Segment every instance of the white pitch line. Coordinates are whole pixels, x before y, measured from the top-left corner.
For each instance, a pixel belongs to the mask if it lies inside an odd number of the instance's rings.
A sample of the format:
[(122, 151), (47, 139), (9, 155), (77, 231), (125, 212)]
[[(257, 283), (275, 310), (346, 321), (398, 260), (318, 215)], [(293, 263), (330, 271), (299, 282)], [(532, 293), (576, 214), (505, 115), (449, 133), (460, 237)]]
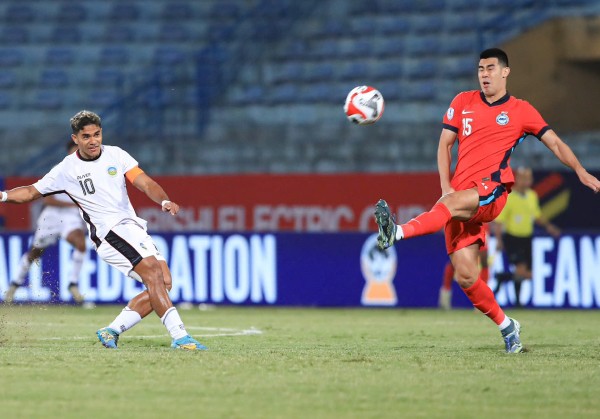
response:
[[(196, 335), (200, 338), (220, 337), (231, 336), (239, 336), (260, 335), (264, 333), (260, 330), (255, 328), (245, 329), (224, 328), (212, 327), (196, 327), (193, 326), (185, 328), (189, 330), (202, 330), (219, 332), (223, 333), (203, 334)], [(37, 340), (47, 341), (56, 340), (89, 340), (94, 334), (87, 336), (59, 337), (39, 338)], [(169, 335), (165, 334), (159, 335), (125, 335), (129, 339), (149, 339), (162, 338)]]

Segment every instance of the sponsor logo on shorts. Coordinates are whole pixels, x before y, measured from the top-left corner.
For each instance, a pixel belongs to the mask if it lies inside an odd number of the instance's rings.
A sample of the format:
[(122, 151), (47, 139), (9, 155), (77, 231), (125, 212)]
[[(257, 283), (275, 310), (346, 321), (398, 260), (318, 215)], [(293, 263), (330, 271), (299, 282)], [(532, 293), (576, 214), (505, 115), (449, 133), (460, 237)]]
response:
[(113, 177), (117, 175), (117, 168), (113, 166), (109, 166), (107, 170), (107, 172), (110, 176), (114, 176)]

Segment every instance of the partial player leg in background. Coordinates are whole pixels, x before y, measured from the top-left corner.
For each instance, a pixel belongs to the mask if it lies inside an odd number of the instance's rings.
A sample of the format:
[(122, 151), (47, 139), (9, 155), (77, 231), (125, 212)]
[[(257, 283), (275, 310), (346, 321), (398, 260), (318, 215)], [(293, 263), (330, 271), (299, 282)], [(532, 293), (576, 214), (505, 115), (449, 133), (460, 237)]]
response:
[(450, 310), (452, 307), (452, 282), (454, 278), (454, 269), (450, 260), (445, 266), (443, 276), (443, 282), (439, 292), (438, 306), (442, 309), (446, 310)]

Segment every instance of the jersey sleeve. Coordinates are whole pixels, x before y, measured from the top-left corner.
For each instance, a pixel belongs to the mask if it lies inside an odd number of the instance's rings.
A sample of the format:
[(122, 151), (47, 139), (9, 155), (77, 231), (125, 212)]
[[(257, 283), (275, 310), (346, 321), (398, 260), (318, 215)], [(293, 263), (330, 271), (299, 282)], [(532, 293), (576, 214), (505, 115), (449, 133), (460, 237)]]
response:
[(452, 101), (450, 105), (443, 118), (443, 127), (452, 131), (458, 134), (460, 119), (458, 116), (462, 110), (463, 105), (462, 94), (463, 93), (459, 93)]
[(62, 171), (63, 163), (60, 163), (52, 169), (41, 179), (34, 183), (33, 185), (41, 194), (45, 196), (50, 195), (56, 193), (64, 192), (65, 188), (64, 176)]
[(134, 159), (131, 155), (124, 150), (119, 148), (119, 160), (122, 166), (123, 173), (126, 173), (133, 168), (137, 166), (138, 166), (138, 161)]
[(550, 129), (549, 125), (546, 122), (538, 111), (528, 102), (524, 102), (523, 119), (523, 129), (526, 134), (533, 135), (539, 139), (543, 136), (546, 131)]

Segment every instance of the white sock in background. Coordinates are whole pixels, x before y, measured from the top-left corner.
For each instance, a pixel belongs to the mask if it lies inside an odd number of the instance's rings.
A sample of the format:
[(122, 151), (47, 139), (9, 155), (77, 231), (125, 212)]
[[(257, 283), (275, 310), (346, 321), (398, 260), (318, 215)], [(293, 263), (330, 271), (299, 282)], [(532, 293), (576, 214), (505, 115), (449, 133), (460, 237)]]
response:
[(69, 284), (78, 284), (80, 274), (85, 257), (85, 253), (76, 249), (72, 251), (71, 260), (71, 271), (69, 275)]

